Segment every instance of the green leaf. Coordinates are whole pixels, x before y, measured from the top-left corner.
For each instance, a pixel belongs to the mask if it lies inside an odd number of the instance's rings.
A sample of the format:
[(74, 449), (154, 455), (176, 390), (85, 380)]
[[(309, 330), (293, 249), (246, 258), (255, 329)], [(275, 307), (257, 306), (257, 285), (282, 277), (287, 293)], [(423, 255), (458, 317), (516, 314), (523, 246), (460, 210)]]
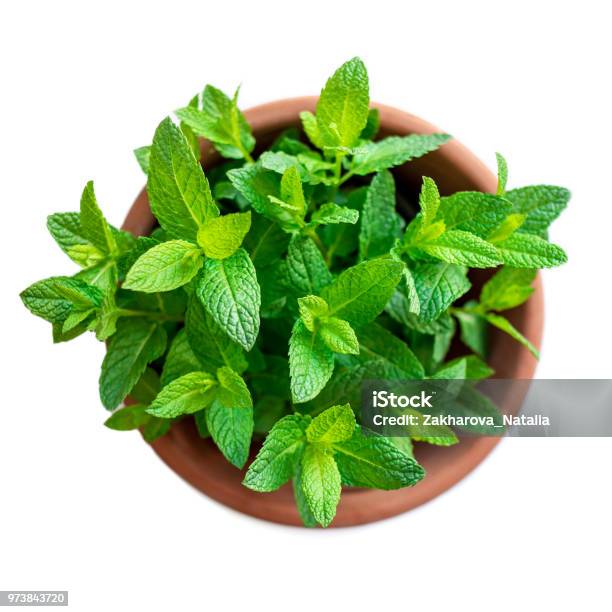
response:
[(504, 310), (513, 308), (525, 302), (534, 291), (532, 284), (536, 276), (536, 270), (530, 269), (503, 267), (483, 286), (480, 296), (480, 302), (483, 309), (488, 310)]
[(404, 265), (394, 260), (381, 258), (364, 262), (343, 271), (333, 283), (323, 288), (321, 295), (328, 303), (330, 308), (330, 315), (336, 316), (345, 320), (355, 327), (359, 327), (368, 323), (375, 319), (382, 311), (393, 293), (401, 277)]
[(146, 174), (148, 174), (150, 162), (150, 158), (151, 146), (143, 146), (138, 148), (133, 151), (135, 157), (142, 171)]
[(323, 149), (324, 145), (323, 139), (315, 116), (310, 111), (300, 111), (300, 117), (304, 131), (312, 143), (319, 149)]
[(413, 458), (408, 456), (396, 447), (390, 439), (374, 435), (365, 436), (358, 425), (351, 439), (333, 444), (334, 456), (342, 478), (342, 483), (348, 486), (368, 487), (389, 490), (414, 485), (424, 477), (425, 473), (423, 469)]
[(159, 417), (172, 418), (186, 414), (192, 414), (208, 406), (214, 397), (217, 383), (211, 374), (204, 372), (192, 372), (175, 379), (163, 388), (147, 410), (149, 414)]
[(564, 263), (568, 260), (565, 252), (558, 246), (550, 243), (538, 236), (524, 233), (515, 233), (505, 240), (496, 244), (500, 257), (501, 262), (512, 267), (523, 268), (547, 268), (556, 266)]
[(289, 209), (297, 221), (303, 220), (306, 210), (306, 205), (302, 185), (299, 174), (296, 167), (289, 167), (283, 174), (281, 178), (280, 188), (281, 194), (279, 204)]
[(278, 223), (283, 230), (292, 232), (301, 229), (300, 216), (296, 217), (295, 210), (281, 206), (281, 179), (277, 173), (263, 168), (259, 163), (228, 171), (227, 176), (238, 192), (242, 194), (258, 213), (269, 219)]
[(141, 256), (154, 247), (161, 243), (157, 240), (149, 237), (139, 236), (131, 249), (118, 258), (117, 263), (117, 269), (120, 277), (124, 279), (130, 269)]
[(322, 340), (333, 352), (343, 354), (352, 354), (354, 355), (359, 353), (359, 342), (354, 331), (348, 322), (335, 317), (329, 317), (322, 322), (319, 331)]
[[(451, 367), (460, 362), (464, 364), (463, 377), (468, 380), (481, 380), (490, 377), (495, 373), (493, 369), (488, 366), (485, 362), (475, 355), (471, 355), (464, 357), (460, 357), (446, 363), (443, 367)], [(444, 377), (438, 376), (439, 379)]]
[(378, 132), (380, 125), (380, 111), (376, 108), (371, 108), (368, 113), (367, 121), (365, 126), (361, 133), (360, 138), (363, 140), (373, 140)]
[(306, 327), (310, 332), (315, 331), (315, 325), (319, 318), (326, 317), (329, 309), (327, 303), (320, 297), (312, 295), (302, 297), (297, 299), (300, 316)]
[(202, 365), (191, 348), (187, 335), (187, 331), (184, 327), (177, 334), (173, 340), (165, 360), (160, 381), (162, 386), (166, 386), (171, 382), (184, 375), (192, 372), (199, 371), (203, 369)]
[(146, 411), (146, 406), (140, 404), (136, 404), (121, 408), (113, 413), (104, 423), (105, 426), (116, 431), (127, 431), (137, 429), (143, 426), (149, 421), (150, 417)]
[(113, 255), (117, 254), (117, 245), (113, 234), (99, 207), (95, 196), (93, 182), (89, 181), (86, 186), (81, 197), (80, 208), (80, 224), (83, 237), (103, 253), (109, 255)]
[(425, 373), (421, 363), (406, 343), (378, 324), (374, 323), (361, 329), (358, 333), (360, 361), (364, 362), (376, 360), (384, 364), (386, 377), (390, 379), (422, 379)]
[(140, 403), (146, 405), (150, 404), (155, 398), (161, 389), (160, 378), (156, 371), (148, 366), (145, 370), (130, 393), (131, 398)]
[(229, 368), (223, 367), (216, 371), (219, 383), (212, 403), (206, 414), (206, 422), (211, 435), (215, 443), (228, 461), (238, 468), (242, 468), (248, 457), (253, 428), (253, 407), (250, 393), (244, 381), (239, 375)]
[(393, 294), (385, 309), (388, 314), (396, 321), (405, 325), (408, 325), (407, 321), (420, 313), (420, 302), (412, 272), (406, 267), (404, 270), (403, 278)]
[(370, 259), (389, 252), (400, 235), (402, 227), (402, 220), (394, 208), (396, 204), (394, 179), (389, 171), (381, 171), (374, 177), (368, 191), (361, 216), (359, 239), (359, 254), (360, 260)]
[(250, 258), (244, 249), (240, 248), (231, 257), (221, 260), (207, 259), (197, 280), (196, 292), (203, 305), (229, 337), (247, 350), (251, 349), (257, 337), (260, 322), (259, 315), (261, 296), (255, 270)]
[(215, 259), (225, 259), (233, 255), (243, 242), (243, 240), (250, 228), (251, 222), (251, 214), (249, 210), (245, 213), (236, 213), (219, 216), (208, 221), (199, 229), (197, 238), (199, 243), (207, 257)]
[(151, 443), (167, 434), (170, 430), (172, 425), (172, 420), (149, 416), (148, 422), (143, 426), (142, 435), (146, 442)]
[[(358, 248), (358, 233), (359, 229), (358, 225), (344, 224), (339, 225), (329, 225), (324, 227), (322, 231), (323, 240), (327, 248), (327, 260), (331, 262), (335, 255), (344, 257), (353, 253)], [(368, 187), (362, 187), (352, 190), (347, 197), (346, 206), (358, 212), (362, 210), (368, 191)]]
[(505, 198), (512, 203), (512, 212), (526, 216), (526, 220), (519, 231), (532, 234), (545, 238), (550, 224), (558, 217), (568, 204), (571, 194), (567, 189), (561, 187), (545, 185), (536, 185), (510, 190), (505, 193)]
[(99, 307), (102, 301), (102, 293), (95, 287), (75, 278), (67, 277), (52, 277), (37, 282), (21, 292), (20, 296), (24, 304), (33, 314), (53, 323), (63, 323), (73, 311), (81, 311)]
[(79, 213), (56, 213), (47, 217), (47, 228), (58, 245), (74, 262), (83, 267), (87, 267), (104, 258), (104, 253), (88, 241), (83, 235)]
[(356, 224), (359, 218), (359, 211), (353, 209), (345, 206), (340, 206), (334, 203), (326, 203), (313, 213), (310, 219), (310, 225), (341, 224)]
[(502, 262), (496, 247), (475, 235), (466, 231), (452, 230), (444, 233), (436, 239), (418, 246), (430, 255), (445, 262), (477, 268), (493, 267)]
[(293, 481), (293, 489), (295, 502), (301, 519), (305, 527), (312, 528), (317, 526), (317, 521), (310, 510), (303, 491), (303, 485), (301, 461), (298, 463)]
[(258, 269), (272, 264), (278, 261), (280, 257), (286, 250), (290, 239), (289, 235), (282, 230), (278, 224), (265, 218), (257, 213), (253, 213), (252, 221), (250, 230), (245, 238), (243, 245), (248, 252), (254, 265)]
[(356, 425), (355, 416), (349, 404), (330, 407), (313, 419), (306, 431), (307, 440), (311, 443), (316, 443), (329, 444), (349, 440), (352, 436)]
[(417, 264), (412, 271), (420, 304), (420, 312), (419, 317), (424, 321), (432, 321), (436, 319), (454, 302), (468, 291), (470, 287), (470, 283), (466, 275), (466, 269), (456, 265), (447, 263), (437, 263), (435, 264)]
[(306, 429), (310, 421), (310, 417), (294, 414), (282, 418), (273, 426), (266, 438), (262, 447), (247, 472), (243, 482), (246, 487), (259, 492), (270, 492), (276, 490), (293, 477), (304, 447)]
[(492, 325), (505, 332), (524, 346), (539, 360), (539, 350), (526, 338), (505, 318), (498, 314), (488, 313), (483, 316)]
[(304, 496), (308, 506), (315, 520), (324, 527), (328, 526), (334, 518), (341, 493), (341, 479), (339, 471), (331, 452), (314, 445), (308, 445), (303, 454), (301, 466), (301, 483)]
[(361, 59), (355, 57), (341, 66), (327, 82), (318, 101), (316, 111), (316, 119), (321, 143), (326, 146), (337, 146), (352, 147), (359, 137), (367, 122), (369, 110), (369, 88), (367, 71)]
[(175, 289), (187, 283), (197, 274), (203, 263), (202, 252), (195, 244), (182, 240), (173, 240), (159, 244), (146, 251), (134, 264), (127, 273), (123, 288), (148, 293), (163, 292)]
[(477, 354), (484, 357), (487, 353), (488, 343), (488, 338), (486, 321), (480, 315), (468, 311), (458, 310), (454, 312), (460, 326), (460, 336), (463, 343)]
[(437, 149), (451, 138), (448, 134), (433, 134), (427, 135), (414, 134), (407, 136), (391, 136), (376, 142), (367, 143), (356, 150), (351, 168), (352, 174), (364, 175), (401, 165), (408, 161), (422, 156)]
[(412, 440), (424, 442), (438, 446), (450, 446), (459, 442), (458, 438), (452, 430), (448, 426), (440, 425), (425, 424), (425, 416), (418, 411), (410, 408), (403, 408), (401, 413), (409, 415), (416, 424), (411, 424), (406, 426), (406, 431)]
[(419, 202), (424, 224), (428, 224), (434, 220), (437, 214), (440, 204), (440, 195), (436, 184), (431, 178), (424, 176), (421, 191), (419, 197)]
[(180, 130), (167, 117), (156, 130), (151, 151), (147, 190), (152, 211), (162, 227), (173, 238), (180, 238), (195, 242), (199, 227), (219, 214), (217, 206), (213, 200), (209, 185), (200, 165)]
[(332, 276), (320, 251), (310, 237), (296, 235), (291, 240), (288, 248), (287, 261), (287, 268), (290, 282), (296, 290), (303, 294), (317, 294), (332, 281)]
[(502, 223), (487, 236), (488, 241), (494, 244), (504, 241), (507, 238), (520, 228), (524, 223), (526, 218), (525, 215), (519, 214), (511, 214), (506, 217)]
[(501, 154), (496, 152), (497, 170), (498, 182), (497, 191), (497, 195), (503, 195), (505, 192), (508, 176), (508, 170), (507, 163), (505, 159)]
[(102, 403), (108, 410), (112, 410), (125, 399), (144, 371), (147, 365), (162, 355), (166, 349), (167, 337), (165, 330), (158, 323), (138, 318), (125, 318), (120, 320), (117, 325), (117, 331), (110, 341), (107, 352), (103, 361), (99, 384)]
[(294, 403), (301, 403), (313, 399), (323, 388), (333, 373), (334, 363), (333, 353), (323, 341), (319, 334), (311, 332), (307, 329), (302, 320), (298, 319), (295, 323), (291, 335), (289, 347), (289, 357), (292, 399)]
[(239, 373), (244, 371), (247, 367), (247, 363), (241, 347), (229, 337), (216, 321), (211, 314), (207, 312), (196, 295), (189, 298), (185, 322), (185, 329), (189, 344), (197, 360), (209, 371), (215, 371), (222, 366), (227, 366)]
[(249, 158), (248, 153), (253, 150), (255, 143), (250, 127), (237, 106), (238, 89), (232, 99), (215, 87), (207, 84), (202, 95), (202, 106), (201, 111), (190, 106), (177, 110), (175, 114), (199, 135), (211, 141), (219, 152), (225, 157), (234, 159)]
[(466, 231), (484, 239), (512, 212), (512, 204), (507, 200), (499, 196), (484, 193), (467, 191), (456, 193), (450, 196), (442, 197), (436, 218), (443, 221), (447, 230), (454, 229)]

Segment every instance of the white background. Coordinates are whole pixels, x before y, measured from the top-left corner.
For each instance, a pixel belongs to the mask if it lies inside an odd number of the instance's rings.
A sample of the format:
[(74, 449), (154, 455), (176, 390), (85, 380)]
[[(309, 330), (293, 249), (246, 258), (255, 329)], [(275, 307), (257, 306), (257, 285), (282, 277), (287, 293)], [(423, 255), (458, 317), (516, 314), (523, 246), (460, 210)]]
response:
[(76, 210), (84, 183), (94, 177), (98, 197), (111, 222), (119, 225), (144, 179), (130, 151), (149, 142), (157, 122), (209, 82), (229, 91), (242, 81), (242, 107), (288, 96), (317, 93), (329, 73), (356, 53), (364, 58), (370, 72), (372, 98), (419, 114), (454, 135), (493, 167), (496, 149), (509, 159), (511, 186), (540, 182), (567, 185), (574, 195), (570, 208), (553, 228), (552, 238), (568, 250), (570, 264), (545, 274), (546, 329), (539, 377), (610, 377), (610, 238), (611, 42), (604, 2), (357, 2), (142, 2), (11, 2), (0, 8), (1, 107), (0, 156), (2, 223), (2, 368), (0, 432), (0, 589), (69, 589), (72, 610), (190, 610), (473, 609), (609, 609), (610, 491), (610, 439), (506, 439), (477, 471), (447, 494), (409, 514), (362, 528), (310, 531), (278, 527), (234, 513), (195, 492), (164, 466), (134, 433), (119, 434), (101, 427), (105, 416), (96, 392), (103, 347), (89, 335), (69, 344), (51, 345), (49, 325), (26, 312), (16, 294), (39, 277), (72, 272), (72, 265), (46, 234), (45, 218), (50, 212)]

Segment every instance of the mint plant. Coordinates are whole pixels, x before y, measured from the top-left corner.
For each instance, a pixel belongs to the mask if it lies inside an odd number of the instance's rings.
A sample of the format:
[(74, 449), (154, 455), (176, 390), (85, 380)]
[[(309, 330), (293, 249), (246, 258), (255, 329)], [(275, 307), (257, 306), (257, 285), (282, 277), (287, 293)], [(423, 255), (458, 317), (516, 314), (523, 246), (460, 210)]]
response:
[[(231, 98), (211, 85), (157, 127), (151, 145), (134, 151), (146, 175), (150, 207), (159, 225), (148, 237), (135, 237), (108, 224), (100, 209), (91, 182), (85, 186), (78, 213), (58, 213), (48, 217), (48, 229), (60, 248), (81, 268), (75, 275), (53, 277), (35, 283), (20, 294), (27, 309), (51, 323), (55, 342), (68, 341), (90, 330), (108, 346), (99, 381), (101, 402), (112, 413), (105, 424), (115, 430), (140, 429), (148, 442), (165, 435), (177, 420), (193, 419), (201, 438), (211, 438), (229, 462), (242, 469), (247, 462), (254, 438), (264, 442), (245, 474), (244, 485), (263, 494), (292, 481), (296, 503), (305, 524), (327, 526), (333, 520), (343, 485), (389, 489), (415, 485), (425, 474), (413, 455), (411, 440), (445, 446), (459, 441), (451, 429), (439, 426), (399, 439), (366, 434), (359, 422), (359, 392), (364, 379), (482, 379), (494, 373), (486, 363), (488, 326), (498, 327), (536, 354), (536, 350), (501, 313), (528, 300), (537, 269), (560, 265), (567, 259), (562, 249), (547, 240), (548, 225), (564, 210), (570, 195), (564, 188), (543, 185), (507, 190), (507, 162), (497, 155), (499, 183), (496, 195), (469, 191), (441, 196), (433, 179), (423, 176), (416, 215), (398, 213), (397, 198), (411, 199), (396, 182), (391, 169), (440, 148), (450, 137), (444, 134), (377, 137), (379, 112), (369, 106), (368, 74), (361, 60), (355, 57), (339, 68), (324, 86), (315, 113), (301, 113), (303, 135), (293, 128), (280, 134), (268, 150), (261, 151), (237, 102), (238, 90)], [(199, 138), (207, 138), (226, 161), (204, 173), (200, 163)], [(471, 287), (470, 268), (498, 268), (475, 300), (464, 298)], [(447, 354), (457, 331), (468, 354), (448, 361)]]

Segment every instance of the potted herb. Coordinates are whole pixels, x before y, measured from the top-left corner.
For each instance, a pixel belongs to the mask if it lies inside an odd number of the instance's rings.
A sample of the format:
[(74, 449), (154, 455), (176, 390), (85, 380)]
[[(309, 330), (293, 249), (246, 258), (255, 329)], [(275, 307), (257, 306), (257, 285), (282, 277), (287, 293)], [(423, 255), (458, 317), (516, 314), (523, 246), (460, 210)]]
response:
[[(338, 524), (353, 524), (393, 514), (436, 495), (468, 472), (494, 444), (481, 440), (460, 441), (452, 429), (441, 427), (416, 441), (423, 447), (447, 446), (433, 455), (413, 448), (410, 437), (398, 439), (366, 435), (360, 426), (356, 392), (364, 379), (484, 378), (493, 374), (532, 375), (534, 343), (541, 330), (541, 302), (530, 301), (537, 269), (559, 265), (567, 259), (562, 249), (547, 240), (547, 228), (567, 204), (569, 193), (560, 187), (536, 186), (506, 191), (507, 165), (499, 154), (497, 186), (491, 194), (487, 171), (462, 147), (420, 120), (390, 108), (370, 108), (367, 71), (356, 57), (337, 69), (317, 98), (278, 102), (243, 115), (237, 105), (237, 93), (231, 98), (212, 86), (158, 126), (151, 145), (135, 152), (149, 180), (124, 225), (138, 235), (110, 226), (103, 216), (90, 183), (84, 189), (79, 212), (51, 214), (47, 227), (62, 250), (82, 269), (74, 275), (53, 277), (35, 283), (20, 294), (26, 307), (52, 324), (54, 342), (68, 341), (89, 330), (108, 345), (100, 376), (100, 398), (111, 414), (105, 425), (116, 430), (138, 429), (170, 465), (196, 486), (230, 505), (272, 520), (327, 526), (334, 518), (344, 485), (351, 510)], [(455, 460), (454, 475), (428, 489), (421, 455), (434, 473)], [(495, 270), (484, 283), (471, 270)], [(466, 448), (467, 464), (453, 451), (456, 447)], [(400, 493), (421, 482), (410, 499)], [(298, 105), (302, 105), (301, 132), (296, 126)], [(452, 345), (462, 347), (457, 357), (449, 353)], [(481, 188), (454, 192), (464, 184)], [(368, 499), (363, 489), (375, 489)]]

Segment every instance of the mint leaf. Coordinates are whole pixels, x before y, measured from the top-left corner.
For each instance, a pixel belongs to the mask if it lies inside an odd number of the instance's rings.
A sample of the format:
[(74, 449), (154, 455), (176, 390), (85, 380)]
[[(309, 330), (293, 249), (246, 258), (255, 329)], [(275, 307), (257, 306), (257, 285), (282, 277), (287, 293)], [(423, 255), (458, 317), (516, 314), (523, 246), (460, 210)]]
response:
[(72, 312), (86, 310), (99, 307), (102, 301), (102, 294), (98, 289), (78, 279), (69, 277), (52, 277), (37, 282), (21, 292), (20, 296), (24, 304), (33, 314), (53, 323), (63, 323)]
[(420, 302), (412, 272), (406, 267), (403, 272), (403, 278), (393, 294), (385, 309), (388, 314), (398, 322), (403, 324), (408, 325), (406, 321), (420, 313)]
[(499, 253), (501, 262), (513, 267), (524, 268), (547, 268), (556, 266), (566, 262), (567, 257), (564, 251), (556, 245), (550, 243), (538, 236), (524, 233), (515, 233), (505, 240), (496, 244), (496, 247)]
[(512, 212), (526, 216), (526, 220), (519, 231), (546, 238), (548, 228), (567, 206), (571, 193), (566, 189), (561, 187), (545, 185), (536, 185), (511, 190), (506, 192), (504, 197), (512, 203)]
[(273, 222), (258, 214), (253, 213), (251, 227), (243, 243), (244, 248), (248, 251), (252, 261), (256, 268), (262, 268), (270, 265), (278, 261), (287, 248), (289, 241), (289, 236), (280, 227), (277, 223)]
[(294, 499), (301, 519), (305, 527), (313, 528), (317, 526), (317, 521), (310, 510), (303, 491), (303, 483), (301, 462), (298, 462), (293, 482)]
[(105, 426), (116, 431), (127, 431), (137, 429), (143, 426), (149, 421), (150, 417), (146, 412), (146, 406), (140, 404), (136, 404), (121, 408), (113, 413), (104, 423)]
[(182, 328), (177, 334), (173, 340), (165, 360), (160, 381), (162, 386), (164, 387), (174, 380), (186, 374), (197, 371), (203, 370), (202, 365), (191, 348), (185, 328)]
[(93, 182), (89, 181), (86, 186), (81, 197), (80, 208), (80, 224), (83, 237), (103, 253), (109, 255), (115, 255), (117, 252), (117, 245), (110, 227), (104, 217), (98, 205), (94, 191)]
[(233, 185), (253, 207), (257, 212), (270, 220), (278, 223), (282, 229), (288, 232), (292, 232), (300, 229), (302, 220), (291, 207), (282, 207), (281, 190), (281, 179), (276, 172), (266, 170), (258, 163), (257, 163), (240, 168), (231, 170), (226, 174)]
[(348, 322), (335, 317), (329, 317), (321, 323), (319, 331), (322, 340), (333, 352), (343, 354), (359, 354), (359, 342), (354, 331)]
[(458, 310), (454, 313), (459, 322), (460, 328), (460, 336), (463, 343), (477, 354), (484, 357), (487, 353), (488, 341), (487, 326), (485, 321), (480, 315), (468, 311)]
[(298, 306), (301, 318), (304, 324), (309, 331), (315, 331), (315, 327), (319, 319), (327, 316), (329, 308), (325, 300), (317, 296), (309, 295), (304, 297), (298, 298)]
[(293, 477), (304, 447), (306, 429), (310, 421), (310, 417), (294, 414), (282, 418), (273, 426), (256, 458), (250, 466), (242, 484), (253, 490), (261, 492), (270, 492), (276, 490)]
[(503, 241), (510, 236), (524, 224), (526, 218), (525, 215), (519, 214), (510, 214), (502, 223), (487, 236), (487, 240), (492, 243), (495, 244)]
[(380, 127), (380, 111), (376, 108), (371, 108), (368, 113), (366, 124), (364, 128), (361, 133), (360, 138), (363, 140), (370, 140), (374, 139)]
[(167, 117), (156, 130), (151, 151), (147, 190), (152, 211), (162, 227), (172, 237), (195, 242), (198, 229), (206, 221), (217, 216), (219, 212), (211, 193), (209, 185), (200, 165), (180, 130)]
[(220, 90), (207, 84), (202, 95), (201, 110), (189, 106), (176, 111), (177, 116), (199, 135), (210, 140), (218, 151), (225, 157), (235, 159), (243, 158), (250, 160), (249, 153), (253, 150), (255, 143), (250, 127), (237, 106), (238, 89), (231, 99)]
[(333, 443), (334, 457), (341, 475), (343, 484), (349, 486), (367, 487), (388, 490), (414, 485), (424, 477), (425, 473), (423, 469), (413, 458), (406, 455), (393, 444), (390, 439), (375, 435), (365, 436), (358, 425), (351, 440)]
[(324, 527), (328, 526), (334, 518), (341, 493), (341, 478), (335, 461), (330, 451), (314, 445), (308, 445), (303, 453), (301, 468), (301, 482), (303, 494), (309, 508), (315, 520)]
[(340, 206), (333, 203), (326, 203), (313, 213), (310, 219), (309, 225), (314, 226), (328, 224), (356, 224), (359, 218), (359, 211), (353, 209), (345, 206)]
[(186, 314), (185, 329), (190, 347), (199, 362), (209, 371), (214, 371), (223, 366), (227, 366), (239, 373), (243, 372), (248, 366), (241, 347), (228, 336), (210, 313), (206, 311), (199, 299), (194, 295), (189, 300)]
[(306, 435), (308, 442), (312, 443), (327, 444), (349, 440), (352, 436), (356, 425), (354, 413), (349, 404), (330, 407), (314, 418), (306, 430)]
[(361, 326), (370, 322), (380, 314), (389, 300), (401, 277), (403, 267), (402, 263), (388, 259), (376, 259), (361, 263), (343, 271), (333, 283), (323, 288), (321, 295), (328, 303), (330, 308), (330, 315), (336, 316), (345, 320), (355, 327)]
[(475, 235), (466, 231), (452, 230), (444, 233), (435, 239), (418, 246), (430, 255), (446, 262), (478, 268), (494, 267), (502, 262), (496, 247)]
[(526, 338), (505, 318), (500, 315), (492, 313), (488, 313), (483, 316), (490, 324), (505, 332), (524, 346), (539, 360), (539, 350)]
[(466, 276), (466, 269), (456, 265), (447, 263), (438, 263), (434, 264), (417, 264), (412, 271), (420, 304), (420, 312), (419, 317), (424, 321), (432, 321), (436, 319), (455, 301), (469, 290), (470, 283)]
[(289, 279), (294, 288), (302, 294), (317, 294), (332, 281), (332, 276), (320, 251), (309, 236), (294, 236), (289, 245), (287, 257), (287, 267)]
[(142, 171), (146, 174), (148, 174), (150, 162), (150, 156), (151, 146), (143, 146), (133, 150), (134, 155)]
[(424, 176), (421, 191), (419, 197), (419, 201), (423, 222), (427, 224), (433, 221), (437, 214), (440, 204), (440, 195), (436, 184), (431, 178)]
[(117, 325), (117, 331), (110, 341), (107, 352), (102, 364), (102, 369), (99, 384), (102, 403), (108, 410), (112, 410), (123, 401), (143, 373), (147, 365), (162, 355), (166, 349), (167, 336), (165, 330), (158, 323), (139, 318), (120, 319)]
[(104, 253), (92, 244), (83, 236), (79, 213), (56, 213), (47, 217), (47, 228), (58, 245), (74, 262), (83, 267), (87, 267), (104, 258)]
[(294, 323), (289, 346), (289, 357), (292, 399), (294, 403), (302, 403), (314, 398), (323, 388), (333, 373), (334, 363), (333, 353), (323, 341), (320, 335), (309, 331), (300, 318)]
[(367, 72), (362, 60), (356, 57), (342, 65), (327, 82), (318, 101), (316, 111), (316, 118), (319, 134), (315, 139), (320, 141), (324, 146), (337, 146), (352, 147), (359, 137), (367, 122), (369, 110), (369, 89)]
[(146, 405), (150, 404), (155, 398), (161, 389), (160, 378), (156, 371), (150, 367), (147, 367), (133, 388), (130, 393), (131, 398), (137, 402)]
[(451, 138), (448, 134), (433, 134), (429, 135), (414, 134), (407, 136), (391, 136), (376, 142), (367, 143), (356, 150), (351, 168), (352, 174), (364, 175), (398, 166), (412, 159), (418, 158), (437, 149)]
[(259, 330), (259, 312), (261, 296), (255, 270), (250, 258), (244, 249), (240, 248), (231, 257), (221, 260), (207, 259), (201, 273), (196, 281), (196, 292), (203, 305), (229, 337), (247, 350), (252, 349)]
[(498, 182), (497, 191), (497, 195), (503, 195), (505, 192), (508, 176), (508, 170), (507, 163), (505, 159), (500, 153), (496, 153), (497, 169)]
[(422, 379), (425, 375), (423, 367), (413, 352), (406, 343), (378, 324), (374, 323), (359, 330), (359, 358), (361, 362), (376, 361), (382, 363), (385, 369), (385, 378), (394, 379)]
[(310, 111), (301, 111), (300, 117), (304, 131), (313, 145), (320, 149), (324, 148), (324, 142), (320, 132), (316, 117)]
[(185, 414), (192, 414), (208, 406), (214, 397), (216, 382), (212, 375), (205, 372), (192, 372), (175, 379), (163, 388), (147, 410), (149, 414), (159, 417), (172, 418)]
[(477, 192), (466, 192), (457, 192), (450, 196), (442, 197), (436, 219), (444, 221), (446, 230), (455, 229), (469, 232), (481, 238), (485, 238), (502, 223), (506, 216), (512, 212), (512, 204), (504, 198), (494, 195)]
[(412, 440), (424, 442), (439, 446), (450, 446), (459, 442), (458, 438), (452, 430), (448, 426), (440, 425), (425, 424), (425, 416), (416, 410), (410, 408), (406, 408), (401, 411), (411, 416), (413, 421), (419, 424), (414, 425), (407, 425), (406, 430)]
[(381, 171), (374, 177), (368, 191), (361, 216), (361, 224), (359, 236), (359, 254), (360, 260), (370, 259), (389, 252), (400, 235), (402, 227), (402, 220), (395, 209), (395, 186), (393, 177), (389, 171)]
[(536, 276), (536, 271), (532, 269), (527, 269), (503, 267), (483, 286), (480, 296), (480, 302), (483, 309), (487, 310), (504, 310), (516, 307), (526, 301), (534, 291), (532, 284)]
[(201, 250), (191, 243), (183, 240), (173, 240), (159, 244), (146, 251), (134, 264), (130, 269), (123, 284), (123, 288), (147, 293), (162, 292), (173, 290), (189, 282), (197, 273), (202, 266), (203, 262)]
[(207, 257), (215, 259), (225, 259), (233, 255), (240, 246), (243, 240), (250, 228), (251, 222), (251, 211), (244, 213), (237, 213), (229, 214), (213, 218), (206, 222), (198, 231), (197, 240)]
[(253, 428), (253, 408), (251, 396), (245, 382), (239, 375), (229, 368), (223, 367), (217, 371), (219, 384), (210, 407), (206, 413), (206, 422), (211, 435), (215, 443), (228, 461), (238, 468), (242, 468), (248, 457)]
[(146, 442), (151, 443), (167, 434), (171, 428), (172, 420), (154, 417), (150, 415), (148, 421), (144, 425), (142, 429), (142, 435)]

